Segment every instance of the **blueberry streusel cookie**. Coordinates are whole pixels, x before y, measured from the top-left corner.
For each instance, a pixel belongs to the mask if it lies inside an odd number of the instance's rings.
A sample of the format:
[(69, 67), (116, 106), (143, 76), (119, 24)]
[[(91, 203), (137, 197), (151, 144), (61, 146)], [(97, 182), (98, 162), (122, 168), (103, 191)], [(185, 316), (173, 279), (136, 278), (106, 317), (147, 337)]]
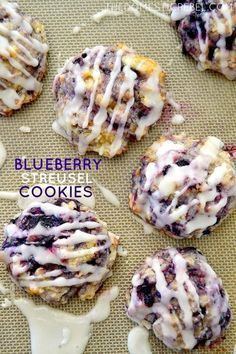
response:
[(199, 68), (203, 70), (210, 69), (221, 73), (230, 80), (236, 79), (236, 0), (176, 0), (176, 4), (172, 7), (172, 13), (171, 17), (174, 22), (183, 44), (183, 51), (191, 55), (198, 63)]
[(105, 223), (98, 219), (95, 213), (75, 200), (65, 199), (59, 199), (53, 202), (36, 202), (31, 205), (5, 227), (5, 239), (1, 248), (1, 258), (6, 264), (12, 279), (27, 292), (32, 295), (38, 295), (49, 303), (59, 304), (64, 303), (71, 297), (76, 294), (83, 300), (93, 298), (96, 292), (109, 275), (117, 254), (118, 237), (108, 231)]
[(46, 43), (46, 36), (44, 26), (36, 19), (21, 13), (17, 4), (18, 3), (1, 0), (0, 3), (0, 115), (9, 116), (16, 110), (20, 109), (23, 104), (28, 103), (36, 99), (41, 92), (42, 88), (42, 80), (46, 71), (46, 64), (48, 47)]
[(175, 136), (162, 137), (150, 147), (142, 158), (140, 167), (134, 171), (132, 179), (132, 190), (129, 199), (129, 205), (133, 212), (157, 228), (162, 230), (169, 235), (176, 238), (183, 238), (198, 237), (209, 234), (228, 214), (236, 205), (236, 172), (229, 153), (223, 150), (224, 144), (214, 136), (203, 139), (193, 139), (184, 135)]
[(130, 319), (144, 326), (148, 329), (152, 329), (157, 337), (168, 347), (175, 350), (189, 350), (210, 345), (223, 339), (224, 334), (231, 321), (231, 312), (227, 294), (222, 285), (222, 281), (207, 262), (205, 257), (197, 249), (188, 247), (183, 249), (169, 248), (160, 251), (152, 257), (148, 257), (145, 262), (134, 275), (132, 279), (132, 286), (127, 295), (127, 314)]
[(53, 88), (56, 100), (55, 107), (57, 118), (53, 126), (56, 131), (65, 137), (74, 145), (78, 147), (79, 154), (83, 155), (88, 151), (93, 151), (110, 158), (127, 150), (129, 141), (140, 140), (148, 131), (150, 126), (157, 122), (160, 117), (164, 105), (165, 93), (163, 88), (165, 75), (158, 63), (146, 57), (137, 54), (122, 44), (112, 47), (97, 46), (91, 49), (86, 49), (82, 54), (68, 60), (61, 72), (55, 77)]

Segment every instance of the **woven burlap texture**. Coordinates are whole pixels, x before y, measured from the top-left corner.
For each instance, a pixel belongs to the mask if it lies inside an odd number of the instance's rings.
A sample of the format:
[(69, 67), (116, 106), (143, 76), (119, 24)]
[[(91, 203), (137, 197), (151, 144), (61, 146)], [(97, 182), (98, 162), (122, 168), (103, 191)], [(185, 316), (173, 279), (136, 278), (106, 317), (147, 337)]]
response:
[[(175, 133), (184, 131), (188, 134), (197, 137), (216, 135), (229, 145), (235, 144), (236, 122), (235, 116), (236, 106), (236, 83), (229, 82), (220, 75), (209, 72), (201, 72), (197, 70), (195, 62), (182, 54), (179, 48), (179, 40), (174, 30), (165, 22), (146, 12), (142, 11), (139, 18), (126, 11), (123, 16), (116, 18), (107, 18), (98, 25), (91, 20), (91, 15), (104, 8), (117, 5), (126, 9), (128, 5), (125, 1), (87, 0), (21, 0), (20, 5), (24, 11), (42, 20), (46, 28), (50, 49), (48, 71), (44, 84), (43, 93), (35, 103), (26, 107), (12, 117), (0, 119), (0, 138), (8, 151), (8, 159), (0, 174), (0, 190), (17, 190), (21, 184), (21, 172), (14, 171), (14, 158), (24, 156), (28, 158), (63, 157), (77, 157), (76, 151), (67, 142), (52, 131), (51, 126), (54, 119), (52, 87), (52, 80), (58, 68), (67, 58), (78, 53), (85, 48), (101, 44), (109, 45), (121, 41), (132, 47), (137, 51), (158, 60), (167, 73), (167, 89), (174, 92), (176, 100), (182, 104), (186, 121), (184, 125), (172, 128)], [(121, 201), (121, 206), (118, 210), (106, 202), (100, 194), (96, 191), (96, 210), (99, 216), (108, 223), (109, 229), (121, 237), (121, 243), (128, 251), (128, 256), (118, 258), (114, 268), (114, 275), (106, 282), (104, 289), (117, 284), (120, 289), (120, 296), (112, 305), (111, 316), (104, 322), (94, 325), (92, 337), (86, 349), (86, 354), (127, 354), (127, 334), (134, 324), (125, 316), (125, 293), (130, 284), (132, 275), (145, 258), (159, 249), (168, 246), (196, 246), (206, 255), (211, 265), (221, 277), (228, 292), (233, 309), (236, 314), (235, 249), (235, 240), (236, 214), (234, 213), (210, 236), (199, 240), (175, 241), (159, 232), (151, 235), (144, 235), (142, 227), (133, 218), (128, 206), (128, 195), (130, 188), (131, 171), (138, 165), (139, 157), (156, 138), (170, 129), (170, 109), (166, 108), (158, 125), (152, 129), (148, 137), (137, 143), (133, 143), (126, 155), (110, 160), (103, 158), (99, 172), (92, 173), (103, 184), (115, 192)], [(0, 333), (0, 354), (30, 354), (29, 332), (26, 320), (16, 307), (5, 309), (0, 309), (1, 328)], [(219, 353), (232, 354), (236, 339), (236, 321), (233, 321), (225, 340), (217, 349), (196, 351), (196, 353)], [(0, 230), (19, 210), (15, 203), (0, 200)], [(60, 309), (76, 314), (81, 314), (89, 310), (95, 301), (80, 302), (75, 298)], [(151, 334), (151, 342), (153, 354), (172, 353)], [(0, 265), (0, 281), (9, 286), (10, 282), (4, 266)], [(30, 134), (24, 134), (18, 130), (23, 125), (28, 125), (33, 129)], [(84, 25), (78, 34), (73, 34), (73, 27)], [(26, 297), (25, 292), (16, 289), (16, 297)], [(37, 304), (43, 303), (38, 299), (33, 299)], [(91, 153), (86, 157), (98, 157)], [(153, 0), (153, 5), (162, 4)], [(0, 300), (4, 301), (4, 296), (0, 296)]]

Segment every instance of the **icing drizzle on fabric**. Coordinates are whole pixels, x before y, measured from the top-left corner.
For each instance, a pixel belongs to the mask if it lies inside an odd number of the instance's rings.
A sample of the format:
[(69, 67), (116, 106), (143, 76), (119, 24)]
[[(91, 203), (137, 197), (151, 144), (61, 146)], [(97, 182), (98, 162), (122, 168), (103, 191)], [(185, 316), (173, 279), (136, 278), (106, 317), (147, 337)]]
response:
[(30, 300), (21, 298), (14, 300), (14, 303), (28, 320), (31, 337), (31, 346), (32, 354), (48, 354), (52, 353), (57, 354), (81, 354), (83, 353), (92, 334), (92, 323), (100, 322), (105, 320), (109, 317), (111, 304), (109, 304), (118, 297), (119, 291), (118, 287), (112, 287), (112, 288), (103, 292), (99, 297), (94, 307), (86, 314), (78, 316), (58, 310), (52, 308), (48, 306), (37, 306)]

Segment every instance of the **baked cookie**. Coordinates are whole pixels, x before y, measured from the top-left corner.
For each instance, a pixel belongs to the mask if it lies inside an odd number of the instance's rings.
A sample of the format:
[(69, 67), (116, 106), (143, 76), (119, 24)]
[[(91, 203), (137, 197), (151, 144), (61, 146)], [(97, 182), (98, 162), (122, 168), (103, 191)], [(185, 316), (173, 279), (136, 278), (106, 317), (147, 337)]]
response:
[(9, 272), (14, 281), (28, 293), (32, 295), (38, 295), (47, 302), (55, 304), (65, 303), (71, 297), (76, 294), (83, 300), (93, 298), (96, 292), (109, 275), (117, 253), (118, 237), (108, 231), (105, 223), (98, 219), (94, 211), (90, 210), (75, 200), (67, 199), (59, 199), (53, 202), (36, 202), (31, 205), (5, 227), (5, 238), (1, 250), (1, 257), (6, 264)]
[(133, 212), (158, 229), (162, 229), (166, 233), (175, 238), (182, 238), (198, 237), (209, 234), (228, 214), (236, 206), (236, 172), (229, 153), (223, 150), (224, 144), (214, 136), (203, 139), (194, 139), (183, 135), (162, 137), (150, 147), (142, 158), (140, 167), (132, 175), (132, 190), (129, 199), (129, 205)]
[(236, 4), (235, 0), (177, 0), (172, 9), (171, 18), (177, 29), (183, 44), (183, 52), (189, 54), (198, 62), (198, 66), (200, 70), (210, 69), (222, 73), (227, 79), (232, 80), (236, 79)]
[(24, 103), (28, 103), (36, 99), (41, 92), (42, 88), (42, 80), (46, 71), (46, 64), (48, 48), (46, 41), (46, 36), (44, 26), (36, 19), (21, 13), (17, 4), (3, 0), (0, 3), (0, 115), (7, 116), (11, 115), (14, 111), (20, 109)]
[(146, 57), (137, 54), (122, 44), (112, 47), (97, 46), (91, 49), (86, 49), (82, 54), (68, 60), (61, 72), (55, 77), (53, 89), (56, 100), (55, 110), (57, 118), (53, 126), (57, 132), (68, 139), (70, 143), (78, 147), (79, 154), (83, 155), (88, 151), (93, 151), (110, 158), (127, 150), (128, 141), (140, 140), (148, 131), (150, 126), (157, 122), (160, 117), (164, 105), (165, 93), (163, 88), (165, 75), (158, 63)]
[(188, 247), (183, 249), (169, 248), (160, 251), (152, 257), (148, 257), (145, 262), (134, 275), (132, 279), (132, 287), (127, 294), (127, 314), (130, 319), (142, 325), (148, 329), (152, 329), (157, 338), (161, 340), (168, 347), (175, 350), (190, 350), (208, 346), (216, 343), (223, 339), (224, 334), (231, 321), (231, 312), (227, 294), (222, 285), (222, 281), (213, 270), (207, 262), (205, 257), (197, 249)]

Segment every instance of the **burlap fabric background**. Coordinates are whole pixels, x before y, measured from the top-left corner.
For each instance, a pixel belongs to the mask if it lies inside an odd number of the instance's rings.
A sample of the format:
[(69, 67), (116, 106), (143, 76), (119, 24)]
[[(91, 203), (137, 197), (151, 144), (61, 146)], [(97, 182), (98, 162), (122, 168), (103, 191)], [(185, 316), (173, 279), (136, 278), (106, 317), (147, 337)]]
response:
[[(45, 23), (50, 49), (48, 74), (45, 80), (43, 93), (38, 100), (10, 118), (0, 118), (0, 138), (8, 150), (8, 159), (0, 174), (0, 190), (17, 190), (21, 184), (21, 173), (14, 171), (14, 158), (25, 156), (29, 159), (35, 157), (76, 157), (76, 153), (63, 138), (56, 135), (50, 127), (54, 119), (53, 104), (53, 96), (51, 92), (52, 81), (58, 67), (58, 58), (61, 53), (61, 63), (86, 47), (101, 44), (112, 44), (122, 40), (136, 50), (158, 60), (167, 73), (167, 88), (175, 93), (176, 100), (184, 105), (183, 114), (187, 118), (185, 124), (174, 128), (174, 132), (185, 132), (196, 137), (209, 135), (216, 135), (227, 144), (235, 144), (236, 122), (235, 116), (236, 106), (236, 82), (229, 82), (220, 75), (208, 72), (199, 72), (194, 61), (182, 55), (178, 47), (179, 41), (173, 29), (165, 22), (143, 11), (139, 19), (128, 13), (118, 18), (107, 18), (99, 25), (91, 21), (91, 15), (108, 6), (107, 0), (21, 0), (20, 5), (24, 11), (41, 19)], [(159, 123), (144, 140), (131, 146), (128, 153), (121, 157), (110, 160), (103, 159), (97, 178), (106, 186), (115, 192), (121, 201), (121, 209), (116, 209), (106, 202), (97, 191), (96, 196), (97, 204), (96, 209), (100, 217), (108, 223), (109, 229), (121, 237), (121, 242), (128, 251), (128, 258), (119, 257), (114, 268), (114, 275), (106, 282), (105, 287), (117, 284), (120, 288), (120, 296), (112, 305), (111, 315), (107, 321), (94, 325), (92, 337), (86, 349), (86, 354), (127, 354), (127, 335), (133, 324), (127, 318), (124, 311), (125, 293), (133, 273), (146, 256), (163, 247), (171, 246), (197, 246), (207, 257), (209, 262), (222, 278), (236, 316), (235, 253), (235, 240), (236, 214), (234, 213), (210, 236), (199, 240), (175, 241), (157, 232), (151, 235), (144, 235), (142, 227), (134, 221), (128, 207), (127, 199), (130, 187), (131, 172), (137, 166), (139, 157), (153, 141), (170, 127), (170, 111), (166, 109)], [(0, 354), (30, 354), (29, 332), (26, 320), (14, 306), (6, 310), (0, 309)], [(196, 351), (196, 353), (221, 353), (232, 354), (236, 339), (236, 320), (227, 333), (227, 338), (220, 347), (212, 350)], [(19, 210), (14, 202), (0, 201), (0, 230)], [(75, 298), (61, 309), (78, 315), (88, 311), (95, 301), (80, 302)], [(151, 336), (153, 354), (171, 353), (167, 348)], [(10, 282), (4, 268), (1, 264), (0, 269), (0, 281), (9, 286)], [(29, 125), (32, 129), (32, 133), (23, 135), (18, 129), (21, 125)], [(72, 32), (74, 26), (85, 24), (80, 33), (75, 36)], [(111, 0), (110, 5), (128, 6), (126, 2), (121, 1), (117, 2)], [(17, 290), (16, 297), (26, 296), (23, 291)], [(42, 303), (39, 299), (34, 299), (38, 303)], [(97, 157), (91, 154), (87, 157)]]

